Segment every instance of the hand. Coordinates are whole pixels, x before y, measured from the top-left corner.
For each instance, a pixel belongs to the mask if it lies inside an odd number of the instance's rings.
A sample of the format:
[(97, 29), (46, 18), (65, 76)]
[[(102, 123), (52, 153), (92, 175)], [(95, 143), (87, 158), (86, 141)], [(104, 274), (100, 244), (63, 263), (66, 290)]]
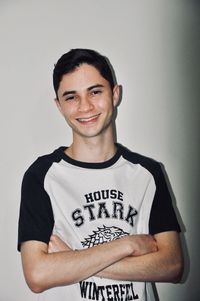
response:
[(68, 251), (72, 250), (69, 246), (56, 235), (51, 235), (50, 240), (48, 246), (48, 253), (53, 253), (57, 252)]
[(150, 253), (155, 252), (158, 250), (156, 240), (152, 237), (154, 236), (143, 234), (139, 234), (137, 235), (130, 235), (123, 238), (124, 239), (128, 239), (131, 244), (133, 251), (132, 256), (137, 256), (144, 255)]

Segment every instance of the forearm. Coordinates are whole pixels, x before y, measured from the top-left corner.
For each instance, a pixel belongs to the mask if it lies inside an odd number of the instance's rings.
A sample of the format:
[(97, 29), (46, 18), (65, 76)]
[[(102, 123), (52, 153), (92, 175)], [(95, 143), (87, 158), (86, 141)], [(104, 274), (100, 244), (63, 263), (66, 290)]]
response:
[(157, 253), (153, 253), (135, 257), (131, 256), (121, 260), (108, 267), (97, 274), (100, 277), (113, 279), (118, 280), (142, 281), (153, 282), (176, 282), (179, 277), (181, 263), (176, 260), (167, 260), (165, 255), (158, 251)]
[[(155, 282), (176, 282), (180, 281), (183, 269), (183, 261), (181, 249), (180, 245), (179, 240), (176, 234), (172, 232), (169, 235), (172, 239), (171, 244), (165, 243), (164, 244), (162, 240), (158, 242), (159, 247), (157, 252), (155, 252), (140, 256), (130, 256), (121, 260), (101, 271), (97, 276), (107, 278), (118, 280), (144, 281)], [(167, 234), (163, 234), (165, 236), (169, 234)]]
[[(132, 251), (128, 244), (122, 244), (119, 240), (92, 248), (78, 251), (66, 251), (48, 254), (45, 243), (43, 249), (36, 250), (32, 241), (32, 259), (26, 251), (29, 243), (28, 241), (22, 249), (22, 259), (26, 281), (33, 292), (39, 292), (55, 286), (67, 285), (78, 282), (91, 276), (98, 273), (98, 272), (112, 264), (131, 254)], [(23, 253), (28, 254), (23, 257)]]

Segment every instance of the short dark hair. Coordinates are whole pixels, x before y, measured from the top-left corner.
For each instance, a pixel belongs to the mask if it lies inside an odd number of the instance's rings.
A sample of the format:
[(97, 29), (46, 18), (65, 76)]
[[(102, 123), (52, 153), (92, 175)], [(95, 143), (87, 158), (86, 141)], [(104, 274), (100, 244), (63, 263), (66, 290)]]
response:
[(82, 64), (85, 63), (94, 66), (100, 73), (109, 83), (112, 90), (113, 90), (115, 83), (115, 79), (112, 68), (107, 58), (96, 51), (90, 49), (86, 49), (76, 48), (77, 49), (73, 49), (66, 53), (61, 56), (58, 61), (55, 65), (53, 73), (53, 84), (57, 99), (58, 97), (57, 92), (59, 88), (60, 82), (62, 79), (63, 75), (72, 72), (78, 67)]

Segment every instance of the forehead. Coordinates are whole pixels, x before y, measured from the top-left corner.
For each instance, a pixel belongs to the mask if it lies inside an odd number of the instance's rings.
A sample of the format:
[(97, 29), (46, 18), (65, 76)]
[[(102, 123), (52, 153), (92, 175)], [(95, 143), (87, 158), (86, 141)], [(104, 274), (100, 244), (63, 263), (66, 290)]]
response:
[(64, 90), (77, 90), (75, 91), (86, 89), (92, 85), (101, 84), (105, 86), (109, 86), (108, 82), (100, 73), (94, 66), (86, 64), (82, 64), (73, 71), (64, 75), (63, 75), (58, 91), (62, 92), (64, 88)]

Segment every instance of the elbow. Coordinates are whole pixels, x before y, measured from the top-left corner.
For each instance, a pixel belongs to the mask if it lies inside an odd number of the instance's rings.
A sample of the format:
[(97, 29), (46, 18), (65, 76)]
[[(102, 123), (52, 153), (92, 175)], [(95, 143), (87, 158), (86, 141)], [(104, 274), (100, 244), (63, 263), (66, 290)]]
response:
[(174, 275), (174, 278), (172, 282), (175, 283), (180, 283), (183, 275), (184, 267), (183, 262), (182, 264), (178, 264), (176, 267)]
[(44, 290), (45, 292), (45, 288), (42, 287), (41, 284), (36, 281), (31, 279), (32, 280), (28, 280), (27, 283), (28, 286), (32, 292), (38, 294), (43, 292)]
[(180, 283), (180, 282), (182, 278), (184, 269), (184, 265), (183, 260), (179, 260), (181, 261), (176, 262), (173, 266), (172, 268), (170, 282), (175, 283), (173, 284), (179, 283)]
[(31, 283), (27, 285), (29, 286), (29, 287), (32, 292), (36, 294), (37, 294), (41, 293), (45, 290), (41, 288), (41, 287), (34, 283)]
[(70, 274), (68, 278), (66, 275), (65, 281), (60, 281), (55, 279), (55, 277), (51, 277), (51, 273), (47, 272), (49, 273), (36, 269), (32, 269), (28, 274), (25, 274), (26, 283), (32, 292), (38, 294), (43, 292), (53, 287), (64, 285), (69, 285), (74, 283), (77, 282), (76, 279), (73, 279)]
[(42, 275), (35, 271), (30, 271), (32, 272), (27, 275), (25, 275), (26, 282), (28, 286), (32, 292), (37, 294), (41, 293), (47, 289), (47, 288), (44, 283)]

